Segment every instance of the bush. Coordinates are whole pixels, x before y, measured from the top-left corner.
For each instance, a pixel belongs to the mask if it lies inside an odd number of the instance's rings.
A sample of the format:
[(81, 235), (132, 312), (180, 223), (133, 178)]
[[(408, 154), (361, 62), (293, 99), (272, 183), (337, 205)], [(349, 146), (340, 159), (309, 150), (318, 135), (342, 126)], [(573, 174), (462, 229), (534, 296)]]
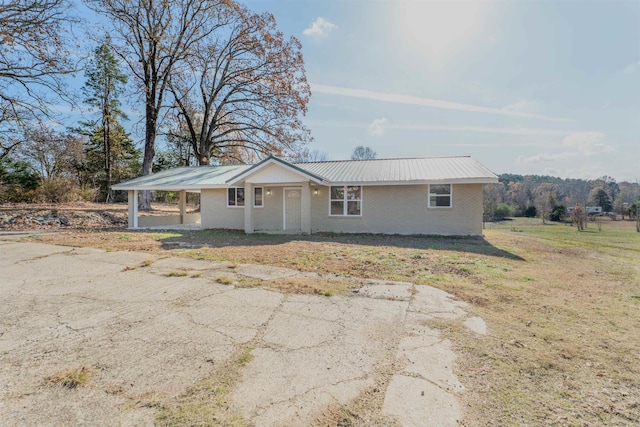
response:
[(530, 206), (526, 208), (524, 212), (524, 216), (529, 218), (533, 218), (537, 216), (537, 210), (535, 206)]
[(41, 186), (37, 188), (32, 201), (44, 203), (64, 203), (75, 202), (81, 200), (80, 188), (77, 186), (74, 180), (67, 178), (51, 178), (42, 182)]
[(505, 203), (501, 203), (497, 205), (497, 206), (494, 213), (494, 219), (497, 220), (503, 220), (504, 218), (513, 216), (515, 211), (513, 207)]
[(35, 190), (40, 184), (40, 177), (31, 169), (27, 163), (19, 161), (14, 161), (5, 157), (5, 159), (0, 160), (0, 202), (25, 202), (30, 201), (33, 196)]

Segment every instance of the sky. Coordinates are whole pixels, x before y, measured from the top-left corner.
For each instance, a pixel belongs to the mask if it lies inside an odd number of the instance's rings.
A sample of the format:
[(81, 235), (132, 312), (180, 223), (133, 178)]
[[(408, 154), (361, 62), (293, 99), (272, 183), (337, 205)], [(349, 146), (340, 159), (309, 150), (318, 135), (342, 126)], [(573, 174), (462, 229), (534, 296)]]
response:
[[(272, 13), (282, 33), (300, 39), (312, 94), (304, 121), (315, 139), (308, 148), (325, 154), (331, 160), (347, 159), (358, 145), (371, 147), (380, 158), (454, 156), (472, 156), (496, 173), (552, 175), (567, 178), (593, 179), (607, 174), (619, 181), (640, 182), (640, 0), (494, 0), (488, 1), (364, 0), (240, 0), (252, 10)], [(127, 111), (132, 120), (143, 115), (142, 105), (131, 103)], [(76, 2), (81, 15), (91, 13)]]
[(497, 173), (535, 174), (591, 179), (608, 174), (619, 181), (640, 181), (640, 1), (483, 1), (247, 0), (242, 3), (255, 11), (272, 13), (284, 35), (297, 37), (302, 43), (307, 78), (313, 92), (304, 121), (315, 139), (308, 149), (326, 153), (330, 160), (348, 159), (357, 145), (369, 146), (382, 158), (470, 155)]

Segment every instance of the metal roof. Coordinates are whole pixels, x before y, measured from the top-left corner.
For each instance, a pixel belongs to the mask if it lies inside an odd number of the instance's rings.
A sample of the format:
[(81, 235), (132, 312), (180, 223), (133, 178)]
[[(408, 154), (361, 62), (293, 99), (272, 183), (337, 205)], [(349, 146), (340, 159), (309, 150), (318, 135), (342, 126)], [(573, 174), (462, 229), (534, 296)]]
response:
[(380, 183), (434, 182), (441, 181), (467, 183), (482, 183), (497, 182), (497, 176), (481, 164), (470, 157), (435, 157), (429, 158), (381, 159), (352, 161), (331, 161), (307, 163), (298, 163), (297, 166), (314, 174), (322, 176), (328, 181), (335, 183)]
[(251, 166), (247, 169), (239, 173), (227, 181), (228, 184), (232, 185), (237, 183), (269, 164), (279, 164), (283, 167), (306, 176), (315, 182), (324, 184), (326, 180), (324, 177), (314, 174), (309, 171), (299, 167), (297, 163), (291, 163), (271, 155), (261, 161)]
[(182, 167), (174, 168), (138, 178), (111, 186), (115, 190), (174, 190), (189, 189), (212, 188), (220, 188), (227, 187), (226, 181), (238, 174), (243, 172), (251, 166), (249, 165), (238, 165), (234, 166), (212, 166)]
[(116, 190), (198, 190), (204, 188), (226, 188), (247, 173), (266, 165), (270, 159), (299, 170), (327, 184), (358, 184), (379, 185), (440, 182), (455, 183), (485, 183), (498, 182), (497, 176), (481, 164), (470, 157), (444, 157), (422, 158), (386, 159), (312, 162), (306, 163), (290, 163), (274, 157), (270, 157), (255, 165), (179, 167), (114, 185), (112, 188)]

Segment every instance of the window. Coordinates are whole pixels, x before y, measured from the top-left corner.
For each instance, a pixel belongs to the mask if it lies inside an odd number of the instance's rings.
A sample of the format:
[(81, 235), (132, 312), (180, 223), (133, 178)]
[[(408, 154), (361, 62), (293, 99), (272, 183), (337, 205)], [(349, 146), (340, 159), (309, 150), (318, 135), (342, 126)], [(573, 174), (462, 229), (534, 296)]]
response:
[(254, 190), (254, 207), (263, 207), (263, 188), (261, 187), (255, 187)]
[[(245, 207), (245, 192), (244, 188), (240, 187), (241, 188), (229, 188), (228, 190), (227, 207)], [(254, 187), (254, 207), (263, 207), (263, 187)]]
[(429, 185), (429, 194), (428, 205), (430, 208), (437, 207), (451, 207), (452, 203), (451, 184), (439, 184), (437, 185)]
[(244, 207), (244, 188), (228, 188), (228, 200), (227, 207)]
[(330, 197), (330, 216), (361, 216), (362, 191), (361, 186), (331, 186)]

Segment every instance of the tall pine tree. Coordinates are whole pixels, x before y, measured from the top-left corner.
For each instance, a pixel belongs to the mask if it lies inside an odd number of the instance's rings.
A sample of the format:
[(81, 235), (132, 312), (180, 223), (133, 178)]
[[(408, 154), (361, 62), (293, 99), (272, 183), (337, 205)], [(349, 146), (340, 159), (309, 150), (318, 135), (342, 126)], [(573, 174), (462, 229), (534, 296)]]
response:
[[(85, 73), (87, 80), (83, 88), (85, 103), (98, 110), (99, 117), (94, 123), (83, 123), (90, 126), (90, 141), (86, 151), (94, 161), (99, 160), (103, 167), (104, 176), (101, 183), (101, 189), (106, 202), (113, 201), (111, 186), (114, 180), (114, 171), (118, 172), (122, 169), (120, 164), (123, 160), (127, 164), (133, 159), (139, 158), (139, 154), (133, 145), (129, 136), (120, 124), (119, 119), (128, 119), (120, 106), (119, 96), (123, 93), (128, 77), (121, 71), (119, 62), (107, 44), (103, 44), (95, 50), (94, 57), (90, 62)], [(88, 163), (87, 167), (91, 169), (92, 165)]]

